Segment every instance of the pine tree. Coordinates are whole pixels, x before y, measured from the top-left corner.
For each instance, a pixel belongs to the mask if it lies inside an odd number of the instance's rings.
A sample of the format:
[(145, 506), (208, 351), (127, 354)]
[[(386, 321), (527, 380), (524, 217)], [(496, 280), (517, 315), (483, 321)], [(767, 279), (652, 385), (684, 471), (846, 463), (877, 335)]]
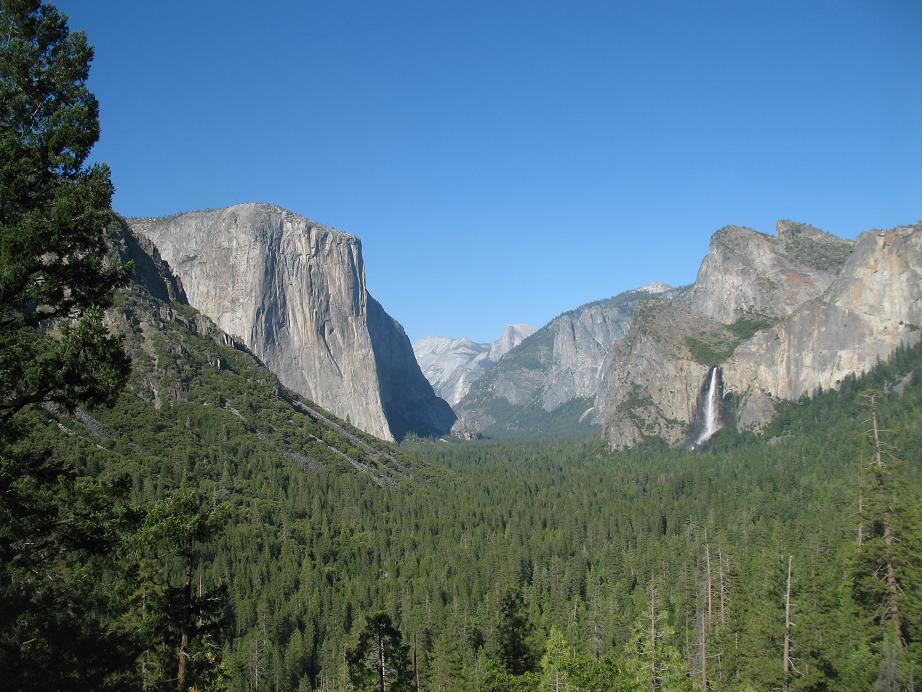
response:
[[(175, 677), (171, 676), (180, 692), (210, 681), (219, 673), (221, 645), (223, 641), (224, 611), (227, 594), (225, 585), (205, 585), (195, 577), (203, 570), (207, 545), (223, 531), (229, 516), (229, 506), (223, 503), (214, 507), (194, 490), (182, 488), (164, 499), (153, 503), (146, 514), (138, 539), (146, 560), (154, 559), (165, 568), (153, 578), (162, 582), (150, 593), (157, 596), (148, 607), (149, 616), (153, 623), (150, 627), (159, 635), (154, 655), (160, 654), (162, 671), (176, 670)], [(176, 663), (170, 667), (170, 658)]]
[(532, 643), (534, 628), (525, 610), (524, 598), (520, 590), (514, 588), (504, 595), (500, 604), (499, 621), (497, 628), (497, 640), (499, 660), (505, 670), (513, 675), (519, 675), (536, 670), (538, 659)]
[(433, 661), (430, 683), (431, 689), (447, 692), (464, 685), (462, 652), (457, 632), (450, 621), (441, 631), (435, 640), (432, 657)]
[(110, 304), (113, 289), (127, 281), (127, 268), (108, 261), (105, 242), (112, 190), (107, 166), (97, 164), (85, 169), (84, 163), (99, 134), (97, 102), (85, 85), (93, 52), (81, 32), (69, 32), (65, 18), (54, 8), (34, 0), (4, 0), (0, 6), (0, 430), (8, 434), (15, 415), (28, 405), (52, 401), (67, 407), (112, 401), (127, 377), (130, 365), (119, 340), (109, 336), (100, 310)]
[(639, 614), (632, 627), (631, 636), (625, 647), (625, 667), (629, 686), (633, 689), (654, 692), (661, 690), (692, 690), (694, 687), (687, 673), (682, 655), (675, 643), (675, 630), (668, 624), (666, 616), (658, 602), (658, 589), (652, 581), (648, 588), (649, 599), (645, 610)]
[(127, 281), (127, 269), (107, 260), (105, 241), (112, 188), (107, 167), (98, 164), (87, 168), (84, 163), (99, 134), (97, 102), (85, 85), (93, 52), (82, 33), (69, 31), (66, 20), (57, 10), (36, 0), (1, 0), (0, 5), (0, 669), (16, 672), (3, 681), (13, 687), (61, 688), (76, 685), (97, 688), (127, 684), (108, 680), (131, 656), (103, 621), (117, 605), (105, 603), (102, 577), (113, 573), (112, 555), (124, 526), (124, 492), (80, 476), (79, 470), (33, 440), (22, 444), (23, 437), (45, 425), (34, 409), (36, 404), (54, 404), (64, 408), (112, 402), (127, 378), (130, 365), (119, 340), (109, 335), (101, 317), (114, 288)]
[(914, 579), (920, 572), (918, 530), (915, 526), (918, 502), (913, 502), (913, 487), (902, 475), (902, 461), (898, 458), (895, 447), (885, 440), (894, 434), (881, 426), (877, 409), (883, 395), (879, 390), (868, 390), (861, 395), (869, 414), (866, 434), (869, 450), (866, 461), (862, 464), (859, 490), (861, 541), (858, 546), (853, 569), (853, 583), (856, 600), (875, 625), (871, 640), (878, 645), (881, 656), (880, 673), (877, 686), (881, 689), (903, 689), (894, 686), (908, 674), (912, 624), (912, 607), (917, 597), (912, 587)]
[(547, 641), (544, 654), (541, 659), (542, 681), (543, 688), (556, 692), (575, 689), (569, 682), (567, 672), (573, 662), (569, 644), (558, 628), (552, 626)]
[(365, 624), (354, 646), (349, 649), (346, 654), (350, 680), (358, 689), (368, 690), (374, 689), (380, 692), (410, 690), (414, 688), (414, 683), (409, 655), (409, 646), (403, 642), (401, 633), (393, 623), (389, 615), (382, 611), (376, 611), (366, 617)]

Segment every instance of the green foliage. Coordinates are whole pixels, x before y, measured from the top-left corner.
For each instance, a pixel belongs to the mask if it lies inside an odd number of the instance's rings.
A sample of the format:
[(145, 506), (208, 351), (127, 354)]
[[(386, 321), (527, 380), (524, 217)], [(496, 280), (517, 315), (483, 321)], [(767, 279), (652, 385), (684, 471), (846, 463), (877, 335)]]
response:
[(589, 656), (574, 654), (572, 646), (556, 626), (552, 626), (546, 642), (544, 654), (541, 659), (541, 679), (540, 688), (557, 692), (572, 692), (576, 690), (593, 690), (604, 691), (627, 690), (626, 682), (616, 661), (612, 656), (597, 660)]
[(854, 553), (851, 568), (853, 591), (856, 604), (864, 613), (870, 626), (868, 640), (878, 646), (883, 658), (881, 672), (890, 682), (878, 685), (878, 689), (899, 689), (894, 681), (901, 675), (908, 675), (905, 648), (918, 635), (911, 630), (919, 615), (918, 585), (922, 583), (922, 556), (917, 549), (917, 541), (922, 535), (922, 518), (919, 511), (922, 499), (916, 485), (905, 483), (904, 462), (896, 455), (897, 447), (888, 441), (894, 437), (893, 428), (884, 427), (878, 413), (879, 402), (886, 395), (880, 389), (868, 389), (860, 396), (867, 409), (867, 449), (859, 474), (859, 503), (858, 508), (859, 540)]
[(445, 692), (467, 686), (470, 682), (466, 679), (463, 665), (464, 661), (465, 642), (461, 636), (463, 632), (456, 622), (448, 621), (443, 627), (435, 641), (432, 653), (432, 673), (430, 677), (430, 685), (433, 690)]
[(820, 270), (826, 271), (838, 268), (843, 264), (852, 250), (851, 244), (835, 240), (831, 238), (811, 237), (800, 235), (788, 239), (785, 245), (786, 251), (802, 263)]
[(739, 318), (729, 326), (730, 330), (739, 341), (744, 341), (749, 339), (757, 332), (772, 326), (773, 321), (765, 316), (754, 314), (748, 314)]
[(85, 85), (92, 53), (82, 33), (69, 32), (64, 18), (53, 7), (25, 0), (5, 0), (0, 7), (0, 201), (0, 420), (5, 428), (16, 413), (29, 404), (54, 401), (69, 407), (80, 402), (99, 403), (111, 400), (128, 374), (128, 362), (117, 341), (107, 335), (99, 308), (110, 304), (112, 288), (127, 281), (127, 269), (106, 261), (105, 236), (112, 190), (106, 166), (82, 167), (99, 133), (96, 101)]
[(538, 660), (532, 640), (534, 635), (534, 627), (525, 611), (525, 606), (522, 593), (517, 589), (505, 593), (500, 603), (497, 637), (497, 651), (499, 660), (504, 670), (513, 675), (520, 675), (536, 670)]
[(490, 416), (495, 418), (496, 422), (485, 427), (482, 432), (488, 438), (515, 440), (543, 438), (558, 439), (571, 439), (598, 435), (599, 428), (586, 413), (593, 405), (593, 400), (589, 397), (572, 399), (551, 411), (545, 410), (538, 395), (526, 405), (515, 405), (502, 397), (490, 394), (479, 397), (476, 405), (489, 412)]
[(520, 674), (514, 674), (503, 668), (492, 661), (488, 661), (484, 668), (482, 678), (476, 689), (480, 692), (535, 692), (540, 689), (540, 675), (535, 672), (528, 672)]
[(127, 487), (115, 478), (86, 473), (81, 464), (52, 455), (49, 440), (33, 433), (43, 425), (33, 406), (53, 404), (72, 411), (79, 404), (111, 403), (128, 376), (129, 362), (117, 339), (107, 334), (102, 309), (110, 303), (112, 290), (127, 281), (127, 269), (107, 260), (105, 237), (112, 188), (105, 165), (83, 166), (99, 132), (96, 101), (85, 85), (92, 53), (83, 34), (69, 31), (64, 16), (35, 0), (3, 0), (0, 4), (0, 519), (0, 669), (5, 671), (4, 684), (13, 689), (98, 689), (131, 687), (131, 665), (136, 643), (119, 621), (117, 553), (121, 534), (133, 521), (124, 501)]
[(350, 680), (356, 688), (364, 690), (376, 689), (380, 692), (391, 690), (398, 692), (413, 689), (413, 677), (409, 659), (408, 646), (403, 642), (401, 633), (394, 625), (389, 615), (382, 611), (376, 611), (366, 617), (364, 626), (358, 637), (356, 644), (347, 651), (346, 658), (348, 664)]
[(135, 538), (137, 553), (135, 604), (140, 611), (140, 621), (148, 647), (142, 654), (142, 683), (146, 688), (177, 679), (180, 690), (190, 686), (200, 687), (209, 685), (219, 673), (221, 647), (223, 636), (227, 591), (225, 585), (194, 583), (207, 556), (206, 545), (220, 535), (230, 516), (230, 506), (224, 503), (209, 507), (194, 489), (182, 488), (149, 505)]
[(703, 365), (711, 366), (718, 365), (731, 356), (736, 345), (721, 338), (716, 338), (712, 336), (707, 338), (700, 338), (689, 336), (685, 336), (684, 341), (693, 360)]
[(649, 611), (641, 611), (633, 623), (630, 637), (625, 645), (625, 678), (630, 689), (691, 691), (693, 687), (681, 653), (677, 645), (675, 631), (667, 622), (666, 614), (658, 609), (656, 602), (656, 587), (651, 583)]
[(683, 338), (693, 360), (703, 365), (712, 366), (718, 365), (727, 360), (741, 343), (749, 339), (756, 333), (771, 326), (773, 322), (767, 317), (753, 313), (744, 315), (728, 326), (726, 331), (702, 334), (697, 337), (689, 335)]
[[(9, 689), (121, 689), (132, 684), (131, 666), (139, 646), (119, 620), (124, 608), (119, 599), (119, 565), (112, 563), (112, 555), (119, 555), (120, 536), (134, 526), (134, 517), (124, 501), (128, 488), (122, 479), (105, 474), (93, 479), (55, 457), (53, 446), (56, 431), (12, 444), (7, 455), (0, 456), (0, 667), (4, 672), (4, 685)], [(19, 416), (19, 423), (42, 431), (44, 422), (32, 411)]]
[[(857, 526), (858, 490), (854, 480), (867, 453), (859, 392), (872, 383), (886, 390), (922, 366), (922, 348), (904, 349), (866, 378), (843, 381), (840, 390), (781, 406), (781, 418), (765, 433), (776, 445), (751, 435), (730, 436), (698, 455), (653, 445), (612, 454), (601, 441), (450, 443), (408, 439), (399, 450), (374, 442), (413, 474), (396, 485), (377, 485), (374, 473), (355, 467), (312, 439), (328, 433), (331, 441), (363, 452), (358, 460), (371, 469), (374, 459), (278, 396), (277, 381), (246, 353), (219, 345), (178, 312), (160, 325), (162, 342), (153, 353), (160, 364), (136, 375), (115, 408), (93, 410), (104, 439), (65, 415), (36, 421), (35, 428), (90, 466), (127, 474), (135, 501), (162, 499), (185, 482), (206, 498), (231, 501), (236, 510), (223, 536), (208, 544), (192, 581), (227, 585), (231, 632), (222, 656), (230, 687), (296, 689), (300, 686), (346, 688), (348, 675), (342, 653), (363, 627), (360, 613), (383, 607), (416, 644), (421, 682), (434, 689), (537, 689), (548, 670), (560, 671), (562, 680), (581, 689), (629, 689), (627, 662), (647, 660), (626, 650), (649, 594), (638, 575), (657, 574), (660, 624), (676, 632), (669, 640), (685, 660), (694, 660), (705, 542), (724, 556), (727, 621), (713, 626), (708, 653), (721, 659), (708, 670), (712, 687), (762, 689), (779, 684), (786, 556), (794, 555), (795, 650), (803, 676), (793, 678), (793, 689), (869, 689), (877, 677), (884, 653), (848, 580)], [(519, 611), (540, 633), (556, 628), (569, 644), (570, 655), (532, 640), (532, 652), (549, 656), (542, 670), (514, 676), (499, 663), (503, 584), (518, 584), (523, 598)], [(880, 413), (901, 449), (922, 449), (922, 379), (879, 401)], [(916, 582), (906, 581), (906, 643), (900, 670), (914, 670), (920, 622)], [(167, 314), (163, 305), (133, 294), (123, 304), (135, 316)], [(905, 487), (917, 482), (922, 469), (913, 461), (893, 470)], [(126, 340), (140, 363), (144, 340)], [(920, 537), (907, 534), (906, 550), (918, 550)], [(62, 436), (55, 426), (59, 421), (75, 434)]]

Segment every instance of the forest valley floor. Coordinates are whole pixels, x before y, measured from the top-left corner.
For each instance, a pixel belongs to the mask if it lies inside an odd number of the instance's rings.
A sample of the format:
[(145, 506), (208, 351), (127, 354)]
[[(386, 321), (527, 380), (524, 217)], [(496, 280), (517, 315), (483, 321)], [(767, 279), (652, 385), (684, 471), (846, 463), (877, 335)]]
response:
[[(177, 650), (185, 636), (187, 677), (201, 688), (259, 690), (375, 688), (400, 689), (748, 689), (823, 690), (913, 689), (922, 679), (922, 530), (919, 485), (922, 457), (922, 347), (903, 348), (871, 373), (808, 399), (781, 404), (778, 417), (760, 436), (726, 429), (695, 453), (653, 444), (614, 454), (599, 440), (507, 443), (406, 439), (398, 449), (292, 413), (270, 396), (278, 385), (232, 347), (215, 351), (236, 381), (204, 376), (211, 353), (191, 375), (179, 368), (173, 400), (157, 407), (139, 395), (139, 374), (114, 407), (70, 414), (42, 408), (24, 415), (33, 433), (21, 444), (39, 476), (47, 472), (69, 478), (44, 494), (16, 485), (32, 505), (22, 516), (8, 512), (7, 542), (38, 536), (47, 548), (19, 567), (7, 567), (7, 583), (32, 589), (18, 630), (1, 635), (7, 652), (27, 639), (37, 668), (16, 672), (17, 687), (175, 687)], [(41, 569), (55, 579), (32, 580), (20, 570)]]

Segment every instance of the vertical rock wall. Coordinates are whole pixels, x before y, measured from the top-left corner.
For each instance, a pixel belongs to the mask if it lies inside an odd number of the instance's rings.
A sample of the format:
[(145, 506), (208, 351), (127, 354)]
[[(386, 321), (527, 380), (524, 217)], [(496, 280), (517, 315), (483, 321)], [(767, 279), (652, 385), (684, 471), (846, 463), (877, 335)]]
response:
[[(221, 329), (241, 339), (289, 387), (373, 435), (389, 440), (413, 430), (422, 434), (441, 434), (449, 431), (454, 417), (446, 403), (436, 397), (416, 364), (404, 332), (368, 295), (360, 241), (351, 235), (313, 223), (278, 206), (263, 204), (241, 204), (226, 209), (179, 214), (171, 217), (127, 220), (135, 231), (151, 240), (181, 280), (190, 304), (212, 319)], [(393, 427), (386, 410), (400, 411)]]

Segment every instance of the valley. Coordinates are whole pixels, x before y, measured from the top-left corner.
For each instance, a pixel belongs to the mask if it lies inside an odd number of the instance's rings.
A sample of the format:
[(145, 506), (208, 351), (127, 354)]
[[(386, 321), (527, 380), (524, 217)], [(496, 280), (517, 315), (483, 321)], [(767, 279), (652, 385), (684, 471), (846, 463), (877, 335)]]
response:
[[(29, 444), (79, 472), (127, 482), (112, 504), (151, 503), (187, 490), (228, 513), (219, 534), (196, 550), (192, 582), (221, 585), (228, 595), (221, 673), (231, 689), (344, 689), (356, 670), (346, 659), (365, 620), (379, 609), (392, 619), (415, 658), (411, 676), (425, 689), (539, 689), (550, 674), (579, 689), (636, 689), (646, 679), (637, 669), (648, 656), (661, 656), (673, 689), (729, 689), (740, 679), (758, 689), (781, 685), (777, 620), (783, 614), (781, 585), (791, 560), (799, 630), (793, 641), (805, 671), (794, 683), (865, 690), (876, 674), (865, 648), (884, 641), (871, 614), (882, 595), (864, 588), (863, 560), (878, 560), (854, 539), (865, 522), (861, 509), (874, 447), (864, 440), (866, 391), (880, 392), (874, 411), (887, 425), (887, 449), (908, 462), (888, 483), (900, 483), (899, 530), (907, 550), (916, 544), (919, 467), (911, 451), (922, 446), (922, 346), (898, 346), (886, 363), (862, 375), (846, 374), (836, 389), (793, 401), (774, 400), (774, 415), (756, 430), (734, 425), (729, 410), (738, 400), (725, 381), (728, 366), (700, 365), (703, 381), (692, 383), (697, 414), (677, 449), (654, 437), (618, 452), (594, 428), (572, 440), (573, 428), (558, 434), (551, 428), (504, 440), (467, 441), (408, 434), (398, 446), (370, 435), (288, 388), (237, 336), (231, 336), (186, 302), (188, 282), (174, 275), (155, 245), (115, 216), (110, 243), (134, 271), (133, 285), (119, 293), (107, 319), (134, 362), (131, 379), (115, 406), (66, 411), (52, 407), (31, 413)], [(606, 328), (612, 345), (632, 338), (630, 320), (673, 320), (672, 301), (687, 301), (694, 289), (665, 289), (659, 292), (639, 291), (581, 308), (542, 332), (561, 335), (560, 324), (613, 325), (604, 316), (619, 315), (628, 325)], [(511, 381), (548, 363), (533, 392), (555, 392), (545, 383), (573, 383), (554, 359), (556, 342), (538, 330), (485, 366), (479, 382)], [(533, 657), (522, 672), (511, 674), (504, 644), (504, 605), (512, 593), (521, 600), (523, 650)], [(900, 578), (910, 591), (901, 598), (907, 638), (916, 636), (915, 583), (922, 565), (902, 552)], [(140, 679), (153, 686), (169, 673), (169, 646), (150, 649)], [(769, 321), (742, 320), (726, 329), (742, 344), (768, 327)], [(650, 635), (646, 612), (652, 602), (662, 627), (656, 651), (644, 648), (637, 637)], [(656, 403), (642, 390), (631, 400), (638, 409)], [(116, 569), (111, 580), (134, 579)], [(597, 349), (596, 362), (613, 358)]]
[[(80, 17), (80, 26), (46, 0), (0, 1), (0, 686), (11, 691), (914, 692), (922, 680), (922, 221), (918, 209), (918, 104), (901, 88), (919, 82), (918, 16), (908, 5), (841, 6), (833, 14), (798, 3), (755, 7), (60, 3)], [(100, 32), (101, 69), (89, 76), (94, 55), (82, 22)], [(787, 219), (774, 211), (820, 220), (836, 233)]]

